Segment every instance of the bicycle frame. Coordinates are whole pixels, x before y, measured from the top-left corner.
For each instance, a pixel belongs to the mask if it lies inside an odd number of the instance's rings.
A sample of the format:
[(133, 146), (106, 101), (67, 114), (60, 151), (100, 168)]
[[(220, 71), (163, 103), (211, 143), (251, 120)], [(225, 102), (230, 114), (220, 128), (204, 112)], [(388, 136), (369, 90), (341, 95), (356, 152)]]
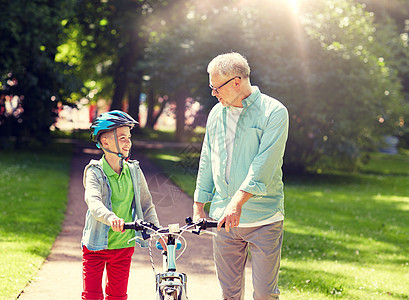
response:
[[(159, 242), (156, 242), (156, 247), (158, 250), (162, 250), (163, 260), (163, 272), (156, 275), (156, 300), (162, 300), (167, 295), (172, 295), (171, 299), (183, 300), (187, 299), (187, 277), (185, 273), (176, 272), (176, 251), (180, 249), (182, 245), (179, 242), (174, 234), (169, 233), (167, 237), (167, 250), (164, 250), (162, 246)], [(167, 227), (170, 228), (176, 224), (174, 224)], [(174, 228), (172, 232), (176, 233), (175, 228)], [(179, 226), (176, 226), (178, 230), (179, 232)], [(171, 229), (168, 230), (171, 232)]]
[[(217, 222), (204, 219), (202, 219), (197, 222), (193, 223), (191, 218), (187, 217), (185, 226), (179, 228), (179, 224), (171, 224), (167, 227), (157, 228), (154, 224), (140, 220), (130, 223), (125, 223), (124, 229), (133, 229), (142, 232), (143, 239), (150, 239), (156, 236), (162, 237), (167, 235), (166, 250), (164, 250), (159, 242), (156, 242), (156, 248), (162, 250), (163, 260), (163, 272), (161, 273), (155, 274), (156, 286), (156, 300), (188, 300), (186, 287), (187, 283), (187, 274), (176, 272), (176, 251), (180, 249), (182, 245), (180, 241), (177, 238), (183, 239), (185, 243), (185, 247), (179, 257), (182, 255), (187, 246), (182, 234), (187, 231), (198, 235), (206, 232), (212, 234), (212, 232), (207, 232), (205, 228), (217, 227)], [(151, 230), (155, 233), (153, 235), (148, 234), (147, 230)], [(152, 258), (151, 262), (154, 270)]]

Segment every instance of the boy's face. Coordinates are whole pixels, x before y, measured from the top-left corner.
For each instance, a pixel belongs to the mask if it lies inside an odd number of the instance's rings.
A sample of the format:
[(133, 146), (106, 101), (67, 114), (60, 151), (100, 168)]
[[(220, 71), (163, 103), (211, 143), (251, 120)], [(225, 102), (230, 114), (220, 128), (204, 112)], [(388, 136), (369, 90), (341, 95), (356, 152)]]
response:
[(119, 149), (117, 149), (115, 138), (113, 131), (105, 133), (101, 136), (101, 142), (103, 146), (109, 150), (114, 152), (116, 153), (119, 151), (124, 157), (128, 157), (131, 149), (132, 143), (131, 138), (130, 127), (126, 126), (125, 126), (115, 129), (117, 130), (117, 134)]

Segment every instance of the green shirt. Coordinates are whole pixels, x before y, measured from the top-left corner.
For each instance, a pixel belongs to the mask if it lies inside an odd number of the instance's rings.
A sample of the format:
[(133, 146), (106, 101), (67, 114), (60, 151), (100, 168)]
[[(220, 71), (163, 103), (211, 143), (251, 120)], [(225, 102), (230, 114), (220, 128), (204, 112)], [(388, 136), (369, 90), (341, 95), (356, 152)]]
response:
[[(120, 175), (116, 173), (103, 156), (103, 165), (102, 163), (103, 170), (107, 177), (112, 191), (111, 199), (112, 205), (112, 211), (120, 218), (124, 219), (125, 222), (132, 222), (132, 203), (134, 196), (132, 181), (129, 168), (125, 163)], [(124, 232), (115, 232), (110, 227), (108, 234), (108, 249), (118, 249), (135, 246), (135, 240), (128, 244), (127, 241), (135, 237), (135, 233), (131, 230), (127, 230)]]

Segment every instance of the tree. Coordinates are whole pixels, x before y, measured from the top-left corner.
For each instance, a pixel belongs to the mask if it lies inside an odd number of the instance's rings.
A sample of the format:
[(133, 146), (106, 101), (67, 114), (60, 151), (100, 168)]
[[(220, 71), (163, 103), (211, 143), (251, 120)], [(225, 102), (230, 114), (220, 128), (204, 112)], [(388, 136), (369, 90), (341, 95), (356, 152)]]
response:
[(77, 10), (75, 16), (68, 25), (69, 30), (77, 33), (71, 36), (71, 44), (66, 47), (77, 47), (81, 57), (77, 64), (77, 71), (88, 87), (96, 89), (94, 96), (111, 100), (111, 109), (125, 109), (125, 100), (128, 100), (129, 113), (137, 118), (139, 113), (139, 96), (142, 90), (143, 70), (139, 68), (137, 64), (142, 61), (147, 38), (144, 34), (144, 22), (154, 11), (162, 9), (167, 1), (143, 1), (123, 0), (117, 1), (103, 0), (78, 0)]
[[(313, 81), (308, 83), (311, 92), (304, 101), (320, 103), (307, 111), (308, 117), (299, 110), (296, 115), (300, 123), (295, 123), (299, 133), (306, 127), (308, 131), (302, 135), (297, 135), (298, 147), (311, 140), (310, 144), (321, 157), (317, 157), (321, 164), (326, 160), (344, 167), (353, 167), (359, 160), (364, 152), (376, 150), (382, 142), (384, 135), (396, 133), (400, 126), (399, 122), (400, 118), (408, 115), (408, 109), (401, 92), (401, 88), (396, 71), (393, 67), (393, 58), (384, 55), (392, 50), (393, 44), (389, 43), (391, 31), (386, 36), (377, 30), (372, 14), (365, 11), (364, 7), (351, 1), (325, 1), (324, 5), (304, 19), (304, 27), (308, 36), (312, 42), (318, 42), (321, 48), (309, 53), (320, 54), (321, 61), (318, 61), (310, 54), (308, 69), (313, 71), (314, 77), (310, 77)], [(316, 76), (323, 76), (324, 81)]]
[[(402, 85), (402, 90), (408, 104), (409, 100), (409, 49), (408, 45), (409, 23), (408, 15), (409, 11), (409, 1), (405, 0), (381, 0), (377, 1), (365, 0), (359, 0), (358, 2), (366, 4), (367, 10), (374, 13), (375, 20), (377, 24), (377, 32), (381, 32), (384, 36), (388, 36), (387, 43), (390, 47), (387, 47), (384, 55), (390, 63), (391, 67), (396, 71)], [(409, 128), (402, 118), (401, 122), (404, 124), (401, 130), (395, 135), (399, 136), (401, 145), (407, 148), (409, 147)]]
[[(151, 87), (163, 95), (169, 95), (169, 101), (176, 101), (176, 139), (182, 141), (186, 139), (185, 128), (185, 111), (186, 99), (191, 97), (202, 102), (205, 110), (209, 110), (216, 102), (210, 95), (206, 70), (206, 66), (210, 59), (221, 52), (230, 50), (219, 43), (214, 43), (213, 39), (221, 38), (228, 47), (232, 46), (234, 41), (238, 47), (241, 43), (236, 39), (237, 29), (221, 25), (217, 28), (209, 19), (213, 14), (212, 3), (194, 3), (187, 1), (180, 1), (179, 5), (174, 6), (178, 10), (168, 12), (166, 16), (160, 15), (153, 19), (151, 25), (147, 26), (151, 37), (145, 54), (144, 61), (149, 63), (148, 72)], [(239, 19), (240, 15), (228, 13), (228, 19), (232, 22)], [(225, 33), (225, 37), (220, 37)], [(159, 26), (156, 24), (164, 24)]]
[(208, 61), (217, 54), (233, 50), (244, 53), (250, 61), (252, 68), (252, 82), (260, 86), (262, 91), (283, 101), (288, 108), (291, 116), (290, 134), (286, 155), (286, 166), (295, 170), (303, 170), (308, 167), (317, 168), (336, 166), (351, 169), (359, 162), (365, 152), (374, 150), (381, 144), (384, 134), (392, 134), (399, 130), (402, 118), (407, 117), (408, 109), (401, 92), (401, 87), (394, 64), (397, 58), (388, 54), (398, 45), (389, 41), (392, 32), (388, 30), (377, 30), (373, 15), (362, 6), (351, 1), (327, 0), (301, 3), (297, 10), (289, 2), (275, 1), (240, 2), (232, 1), (217, 7), (210, 2), (191, 4), (178, 18), (178, 24), (166, 27), (151, 46), (151, 52), (145, 60), (156, 61), (153, 66), (152, 81), (162, 84), (162, 88), (175, 91), (182, 86), (197, 99), (210, 103), (209, 91), (198, 88), (200, 83), (206, 86), (207, 75), (204, 71)]
[(39, 1), (15, 1), (11, 3), (2, 3), (0, 8), (2, 21), (0, 25), (0, 31), (2, 35), (0, 42), (0, 50), (2, 57), (0, 64), (1, 87), (0, 92), (0, 135), (8, 137), (12, 136), (16, 137), (16, 146), (22, 146), (26, 140), (47, 143), (50, 136), (50, 126), (55, 123), (57, 112), (57, 103), (68, 101), (72, 93), (80, 88), (80, 84), (72, 75), (70, 67), (64, 64), (54, 62), (58, 45), (64, 40), (63, 29), (63, 21), (72, 12), (72, 0), (64, 1), (50, 1), (46, 3)]
[(216, 55), (234, 50), (243, 53), (248, 59), (252, 68), (252, 83), (259, 86), (261, 91), (281, 100), (290, 110), (290, 133), (285, 160), (286, 167), (298, 170), (338, 166), (351, 169), (359, 163), (365, 152), (374, 150), (380, 145), (385, 134), (395, 134), (402, 130), (402, 125), (408, 117), (408, 106), (404, 99), (406, 82), (408, 49), (404, 34), (400, 37), (394, 23), (381, 22), (358, 1), (324, 0), (301, 0), (297, 2), (262, 0), (256, 2), (248, 0), (220, 2), (215, 0), (203, 1), (176, 0), (168, 3), (164, 1), (111, 1), (84, 0), (76, 18), (70, 24), (72, 37), (80, 52), (78, 68), (88, 88), (93, 81), (100, 94), (113, 99), (112, 107), (121, 108), (123, 99), (128, 98), (130, 107), (139, 107), (139, 95), (141, 91), (150, 94), (151, 112), (156, 96), (166, 96), (177, 105), (177, 138), (183, 141), (185, 100), (189, 97), (199, 100), (207, 110), (217, 102), (210, 95), (206, 70), (207, 63)]

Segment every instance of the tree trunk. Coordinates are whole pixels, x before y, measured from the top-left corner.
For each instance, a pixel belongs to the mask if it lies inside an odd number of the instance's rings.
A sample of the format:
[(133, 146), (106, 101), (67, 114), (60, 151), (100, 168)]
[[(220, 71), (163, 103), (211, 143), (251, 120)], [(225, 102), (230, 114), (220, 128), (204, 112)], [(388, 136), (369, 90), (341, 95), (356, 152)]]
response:
[(128, 110), (129, 114), (135, 118), (140, 123), (139, 113), (140, 101), (140, 96), (142, 89), (142, 83), (143, 71), (137, 69), (137, 63), (139, 60), (143, 60), (143, 46), (145, 43), (142, 38), (139, 38), (139, 30), (140, 26), (138, 20), (133, 20), (131, 27), (129, 39), (129, 52), (130, 50), (129, 59), (129, 74), (127, 74), (129, 83), (128, 97), (129, 102), (129, 106)]
[(156, 124), (160, 116), (164, 110), (165, 107), (168, 102), (169, 101), (167, 97), (165, 98), (163, 98), (163, 102), (162, 102), (159, 110), (155, 117), (154, 116), (153, 123), (153, 127)]
[(154, 92), (153, 88), (150, 88), (146, 100), (148, 105), (147, 114), (147, 118), (146, 127), (149, 128), (153, 129), (154, 125), (154, 113), (155, 101)]
[(142, 83), (140, 77), (135, 81), (130, 83), (128, 91), (129, 103), (128, 113), (136, 120), (140, 122), (139, 112), (140, 112), (139, 108), (140, 104), (141, 85)]
[(185, 104), (188, 93), (184, 90), (182, 88), (176, 95), (176, 129), (175, 139), (180, 142), (184, 142), (186, 138), (184, 134), (185, 120)]
[(123, 108), (122, 103), (126, 93), (128, 83), (129, 63), (129, 58), (126, 54), (121, 57), (116, 69), (114, 81), (115, 87), (111, 105), (110, 110), (122, 110)]

